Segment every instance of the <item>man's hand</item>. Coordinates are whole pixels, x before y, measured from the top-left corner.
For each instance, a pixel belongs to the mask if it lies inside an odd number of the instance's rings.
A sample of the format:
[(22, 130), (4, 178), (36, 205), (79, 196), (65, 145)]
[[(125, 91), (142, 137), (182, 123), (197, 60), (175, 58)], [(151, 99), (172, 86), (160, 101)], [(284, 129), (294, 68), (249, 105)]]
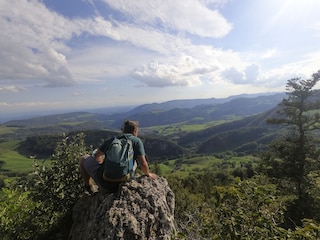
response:
[(94, 157), (99, 164), (102, 164), (104, 161), (104, 152), (103, 152), (100, 150), (98, 148), (94, 155)]
[(144, 155), (139, 155), (137, 158), (137, 159), (139, 162), (140, 167), (142, 171), (143, 171), (146, 176), (150, 177), (155, 180), (157, 177), (157, 175), (153, 173), (149, 172), (149, 168), (148, 164)]
[(157, 175), (153, 173), (149, 173), (149, 177), (150, 177), (154, 180), (158, 179), (157, 178)]

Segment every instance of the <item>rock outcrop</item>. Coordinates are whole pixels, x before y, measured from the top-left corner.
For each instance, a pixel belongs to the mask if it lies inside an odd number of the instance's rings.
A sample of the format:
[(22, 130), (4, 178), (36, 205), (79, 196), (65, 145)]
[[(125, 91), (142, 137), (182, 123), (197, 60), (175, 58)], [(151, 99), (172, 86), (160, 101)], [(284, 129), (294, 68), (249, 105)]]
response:
[(170, 188), (165, 178), (160, 177), (156, 180), (143, 176), (129, 182), (123, 184), (117, 194), (109, 194), (101, 191), (89, 196), (83, 196), (74, 207), (73, 212), (73, 224), (68, 237), (73, 240), (91, 240), (122, 239), (126, 240), (135, 239), (149, 239), (147, 240), (172, 239), (175, 233), (174, 216), (174, 207), (175, 201), (174, 194)]

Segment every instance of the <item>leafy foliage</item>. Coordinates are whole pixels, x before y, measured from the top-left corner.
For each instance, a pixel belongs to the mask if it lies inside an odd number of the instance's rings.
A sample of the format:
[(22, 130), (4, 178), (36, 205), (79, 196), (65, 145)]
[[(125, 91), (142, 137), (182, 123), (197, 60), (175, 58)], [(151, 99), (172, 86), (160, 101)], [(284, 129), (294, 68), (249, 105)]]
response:
[(294, 195), (282, 195), (275, 184), (270, 183), (268, 178), (262, 175), (242, 181), (237, 181), (226, 186), (220, 186), (213, 184), (212, 179), (209, 180), (204, 177), (198, 179), (197, 185), (204, 185), (207, 187), (198, 192), (193, 187), (194, 181), (186, 182), (182, 186), (182, 181), (176, 178), (168, 178), (170, 184), (174, 190), (176, 197), (176, 219), (180, 235), (178, 239), (190, 239), (194, 240), (207, 239), (219, 239), (223, 240), (228, 239), (295, 239), (318, 239), (320, 235), (320, 224), (314, 220), (310, 219), (304, 219), (302, 226), (294, 229), (285, 229), (283, 225), (287, 206), (296, 199)]
[(319, 208), (316, 199), (309, 192), (311, 182), (309, 177), (312, 172), (319, 170), (319, 161), (317, 149), (317, 142), (314, 137), (314, 132), (320, 128), (320, 115), (318, 111), (320, 99), (320, 91), (313, 89), (320, 80), (320, 71), (314, 74), (311, 79), (303, 80), (296, 78), (289, 80), (286, 86), (287, 96), (282, 102), (280, 106), (279, 117), (269, 119), (269, 123), (276, 124), (281, 124), (287, 126), (289, 130), (286, 137), (271, 144), (271, 150), (263, 159), (260, 166), (261, 170), (277, 180), (279, 187), (287, 193), (289, 192), (293, 193), (298, 197), (288, 209), (287, 216), (288, 221), (287, 223), (288, 227), (295, 227), (295, 225), (302, 225), (303, 218), (313, 217), (320, 214)]
[(67, 212), (71, 206), (75, 203), (82, 191), (83, 187), (82, 180), (79, 171), (79, 160), (82, 155), (86, 153), (87, 148), (84, 142), (84, 134), (79, 134), (74, 136), (66, 137), (66, 135), (58, 145), (51, 161), (51, 165), (49, 166), (35, 164), (35, 180), (30, 189), (34, 198), (46, 203), (46, 205), (51, 206), (53, 211), (62, 212)]
[(247, 180), (226, 188), (216, 187), (212, 188), (212, 195), (216, 197), (214, 199), (217, 221), (208, 221), (205, 229), (213, 236), (219, 236), (219, 239), (268, 239), (272, 237), (281, 235), (282, 229), (278, 226), (281, 223), (282, 213), (284, 207), (283, 200), (277, 196), (275, 186), (267, 184), (265, 185), (261, 185), (251, 180)]
[(1, 229), (2, 239), (48, 239), (48, 236), (54, 236), (51, 231), (55, 232), (58, 228), (63, 234), (63, 228), (68, 234), (68, 225), (72, 222), (67, 218), (71, 216), (72, 207), (83, 192), (83, 183), (79, 171), (79, 158), (87, 151), (84, 141), (84, 134), (79, 134), (68, 137), (64, 136), (62, 141), (58, 143), (54, 154), (50, 164), (42, 164), (35, 161), (35, 169), (33, 174), (27, 183), (22, 183), (22, 188), (15, 190), (4, 189), (4, 197), (5, 201), (1, 202), (0, 207), (1, 212), (3, 212)]
[(56, 144), (61, 141), (62, 137), (57, 135), (56, 136), (46, 135), (42, 135), (38, 136), (31, 136), (27, 137), (25, 141), (22, 142), (18, 148), (18, 151), (23, 154), (28, 155), (35, 155), (39, 159), (46, 159), (50, 157), (54, 152), (55, 147), (56, 149)]
[(22, 192), (18, 189), (2, 188), (2, 197), (0, 203), (0, 208), (1, 212), (0, 217), (0, 238), (4, 240), (19, 239), (36, 239), (37, 236), (47, 230), (45, 225), (48, 219), (45, 216), (44, 218), (38, 215), (39, 209), (43, 208), (42, 203), (31, 200), (29, 192)]
[[(288, 134), (270, 147), (271, 151), (263, 156), (258, 169), (251, 162), (235, 167), (231, 170), (226, 167), (227, 159), (226, 152), (218, 154), (224, 155), (221, 165), (216, 164), (205, 170), (190, 173), (184, 178), (179, 178), (170, 173), (167, 177), (176, 198), (175, 216), (179, 232), (176, 237), (187, 239), (317, 239), (320, 235), (320, 185), (319, 168), (320, 170), (318, 143), (313, 137), (311, 133), (319, 128), (318, 99), (319, 91), (311, 90), (319, 80), (320, 71), (310, 80), (291, 79), (287, 83), (288, 98), (283, 100), (281, 108), (283, 116), (277, 119), (273, 118), (270, 122), (287, 126)], [(22, 188), (15, 184), (11, 184), (2, 190), (0, 206), (0, 237), (5, 240), (14, 239), (58, 239), (57, 232), (60, 234), (59, 239), (66, 239), (72, 207), (83, 191), (83, 184), (78, 169), (78, 158), (88, 151), (84, 134), (73, 134), (68, 137), (64, 135), (56, 146), (50, 165), (35, 160), (35, 170), (26, 183), (20, 183)], [(245, 153), (254, 149), (259, 149), (262, 142), (266, 143), (263, 124), (256, 124), (261, 116), (235, 122), (209, 129), (199, 137), (197, 132), (180, 141), (184, 146), (196, 148), (200, 143), (207, 140), (217, 146), (226, 139), (236, 139), (240, 144), (232, 146), (237, 152)], [(145, 138), (146, 146), (156, 148), (162, 155), (171, 145), (173, 156), (186, 154), (183, 149), (177, 148), (173, 142), (161, 141)], [(94, 134), (89, 138), (93, 141), (100, 141), (103, 136)], [(160, 164), (156, 163), (153, 169), (161, 175)], [(220, 141), (212, 141), (211, 136), (219, 137)], [(242, 140), (255, 136), (249, 143)], [(222, 149), (228, 142), (219, 145)], [(249, 129), (253, 130), (254, 135), (250, 134)], [(288, 224), (288, 218), (294, 223)], [(36, 145), (41, 147), (41, 140)], [(233, 133), (226, 131), (231, 128)]]

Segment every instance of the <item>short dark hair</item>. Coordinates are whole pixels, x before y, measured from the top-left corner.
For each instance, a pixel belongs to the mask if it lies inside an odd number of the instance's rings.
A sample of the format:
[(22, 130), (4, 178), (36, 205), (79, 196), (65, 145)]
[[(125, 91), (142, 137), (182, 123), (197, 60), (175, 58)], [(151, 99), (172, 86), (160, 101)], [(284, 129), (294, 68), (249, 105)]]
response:
[(123, 125), (121, 129), (123, 133), (133, 133), (135, 129), (136, 129), (140, 126), (139, 125), (138, 121), (125, 120), (123, 123)]

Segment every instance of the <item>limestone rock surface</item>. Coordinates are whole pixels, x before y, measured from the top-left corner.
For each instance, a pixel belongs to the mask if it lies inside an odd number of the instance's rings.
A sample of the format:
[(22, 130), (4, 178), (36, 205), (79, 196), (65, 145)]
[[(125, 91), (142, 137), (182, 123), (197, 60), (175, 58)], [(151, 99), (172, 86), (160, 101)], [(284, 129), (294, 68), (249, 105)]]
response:
[(111, 194), (100, 191), (93, 195), (84, 196), (78, 201), (73, 210), (73, 223), (68, 237), (73, 240), (97, 240), (122, 239), (126, 240), (135, 239), (145, 239), (152, 240), (171, 239), (175, 232), (174, 215), (174, 209), (175, 201), (174, 194), (170, 188), (166, 179), (160, 176), (155, 181), (145, 175), (123, 184), (117, 194)]

